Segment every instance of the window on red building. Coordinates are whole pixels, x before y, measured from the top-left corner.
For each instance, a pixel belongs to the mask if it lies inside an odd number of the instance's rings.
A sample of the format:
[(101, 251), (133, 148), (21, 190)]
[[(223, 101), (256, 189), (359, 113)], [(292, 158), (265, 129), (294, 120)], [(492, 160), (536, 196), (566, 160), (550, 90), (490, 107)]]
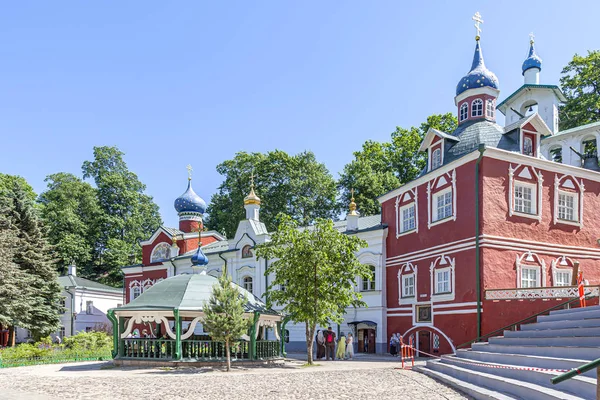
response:
[(471, 109), (471, 116), (474, 117), (478, 117), (483, 116), (483, 101), (480, 99), (476, 99), (472, 102)]
[(459, 119), (461, 122), (467, 119), (468, 117), (468, 105), (466, 102), (461, 105), (460, 110)]

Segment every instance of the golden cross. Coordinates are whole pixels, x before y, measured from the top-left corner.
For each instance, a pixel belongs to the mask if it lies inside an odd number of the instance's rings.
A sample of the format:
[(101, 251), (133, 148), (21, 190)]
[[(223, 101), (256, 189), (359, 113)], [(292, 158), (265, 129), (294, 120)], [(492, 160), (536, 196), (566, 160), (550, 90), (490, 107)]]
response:
[(480, 24), (484, 22), (481, 18), (481, 16), (479, 12), (475, 12), (477, 13), (471, 18), (475, 21), (475, 27), (477, 32), (476, 37), (478, 39), (479, 39), (481, 31)]
[(192, 178), (192, 173), (193, 169), (191, 165), (189, 163), (186, 168), (188, 172), (188, 180), (191, 180)]
[(254, 172), (254, 168), (252, 168), (251, 177), (250, 175), (251, 183), (251, 187), (254, 188), (254, 176), (255, 178)]
[(535, 37), (533, 32), (532, 31), (529, 35), (531, 45), (532, 44), (534, 43), (534, 39)]
[(351, 198), (354, 199), (354, 190), (352, 187), (350, 193), (351, 191)]

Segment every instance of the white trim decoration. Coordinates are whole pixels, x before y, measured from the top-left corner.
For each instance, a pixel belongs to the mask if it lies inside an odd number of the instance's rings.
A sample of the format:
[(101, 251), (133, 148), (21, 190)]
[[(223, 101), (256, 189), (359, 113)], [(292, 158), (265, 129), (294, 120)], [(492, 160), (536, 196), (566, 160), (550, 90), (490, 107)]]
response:
[[(564, 298), (566, 299), (579, 297), (577, 286), (561, 286), (559, 287), (529, 288), (509, 289), (501, 289), (485, 290), (485, 300), (509, 300), (532, 299)], [(600, 295), (600, 287), (596, 286), (585, 286), (585, 293), (596, 297)]]
[[(572, 259), (566, 256), (562, 256), (557, 258), (551, 262), (552, 280), (552, 286), (556, 287), (571, 286), (572, 281), (573, 277), (573, 267), (574, 263)], [(558, 274), (568, 273), (569, 278), (568, 280), (568, 284), (564, 285), (557, 285), (558, 279)]]
[[(532, 218), (541, 221), (542, 215), (542, 191), (543, 179), (542, 172), (535, 169), (535, 168), (525, 165), (519, 164), (515, 167), (511, 164), (509, 164), (508, 174), (509, 176), (509, 216), (517, 215), (523, 217)], [(514, 175), (517, 170), (522, 167), (525, 169), (530, 169), (537, 181), (537, 191), (532, 190), (532, 203), (535, 207), (535, 213), (531, 214), (515, 211), (515, 188), (516, 184), (527, 186), (528, 185), (535, 187), (534, 183), (515, 180)], [(518, 176), (523, 177), (523, 171), (521, 171)]]
[[(555, 224), (565, 224), (574, 225), (579, 227), (583, 227), (583, 206), (585, 187), (583, 179), (579, 182), (573, 175), (562, 175), (556, 174), (554, 184), (554, 199), (553, 222)], [(567, 193), (576, 195), (579, 197), (575, 212), (577, 211), (578, 221), (572, 221), (560, 219), (558, 218), (559, 214), (559, 195), (562, 191), (563, 194)], [(564, 191), (560, 190), (561, 181), (566, 180), (562, 186), (575, 189), (576, 193)], [(572, 185), (574, 181), (576, 185)]]
[[(396, 238), (399, 238), (401, 236), (412, 233), (418, 233), (419, 224), (418, 223), (418, 188), (415, 187), (414, 189), (408, 191), (402, 195), (397, 195), (395, 204), (396, 218)], [(403, 220), (401, 211), (412, 204), (414, 204), (415, 224), (415, 228), (411, 230), (402, 231)], [(400, 206), (401, 201), (405, 201), (412, 196), (412, 203), (408, 203)]]
[[(411, 262), (407, 262), (399, 269), (397, 274), (398, 280), (398, 305), (416, 304), (418, 296), (418, 291), (417, 280), (418, 270), (417, 265), (412, 264)], [(404, 279), (403, 281), (404, 276), (410, 276), (414, 276), (413, 284), (414, 286), (414, 292), (412, 297), (403, 297), (404, 286), (403, 288)]]
[[(545, 261), (538, 256), (537, 254), (530, 251), (527, 251), (520, 256), (516, 256), (516, 288), (522, 288), (522, 273), (523, 269), (529, 269), (537, 271), (537, 287), (546, 287), (546, 268)], [(534, 263), (536, 264), (528, 264), (525, 262)]]
[[(456, 274), (455, 269), (455, 258), (451, 258), (442, 254), (441, 256), (435, 259), (430, 265), (430, 283), (431, 303), (437, 302), (452, 301), (455, 299), (455, 294), (456, 290), (455, 285), (456, 280), (455, 279)], [(444, 293), (436, 294), (437, 286), (437, 280), (435, 276), (440, 269), (444, 270), (449, 269), (450, 276), (449, 278), (450, 292)], [(441, 266), (443, 268), (436, 268)]]

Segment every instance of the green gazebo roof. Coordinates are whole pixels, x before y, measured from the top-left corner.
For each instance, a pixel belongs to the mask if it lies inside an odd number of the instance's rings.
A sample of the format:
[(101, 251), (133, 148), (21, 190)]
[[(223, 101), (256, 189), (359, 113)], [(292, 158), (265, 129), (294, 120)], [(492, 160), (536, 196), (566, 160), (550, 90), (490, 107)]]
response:
[[(139, 296), (129, 303), (114, 310), (118, 312), (125, 311), (162, 310), (197, 311), (202, 311), (204, 304), (208, 303), (214, 285), (218, 284), (218, 279), (212, 276), (204, 274), (184, 274), (171, 277), (159, 282), (147, 289)], [(259, 298), (233, 282), (232, 284), (246, 300), (245, 307), (245, 312), (252, 312), (257, 311), (263, 314), (280, 314), (269, 308)]]

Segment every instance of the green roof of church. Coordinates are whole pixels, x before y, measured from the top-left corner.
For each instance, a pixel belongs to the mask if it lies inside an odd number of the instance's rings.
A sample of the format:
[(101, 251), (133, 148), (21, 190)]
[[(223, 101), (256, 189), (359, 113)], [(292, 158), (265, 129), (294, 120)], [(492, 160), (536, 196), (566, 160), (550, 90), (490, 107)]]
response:
[[(201, 311), (210, 298), (212, 293), (213, 286), (218, 284), (218, 279), (212, 276), (204, 274), (182, 274), (171, 277), (159, 282), (147, 289), (139, 296), (129, 303), (114, 310), (117, 311), (132, 310), (172, 310), (177, 309), (180, 311)], [(240, 286), (233, 283), (232, 284), (246, 300), (244, 307), (246, 312), (252, 312), (257, 311), (264, 314), (278, 314), (277, 312), (269, 308), (258, 298)]]

